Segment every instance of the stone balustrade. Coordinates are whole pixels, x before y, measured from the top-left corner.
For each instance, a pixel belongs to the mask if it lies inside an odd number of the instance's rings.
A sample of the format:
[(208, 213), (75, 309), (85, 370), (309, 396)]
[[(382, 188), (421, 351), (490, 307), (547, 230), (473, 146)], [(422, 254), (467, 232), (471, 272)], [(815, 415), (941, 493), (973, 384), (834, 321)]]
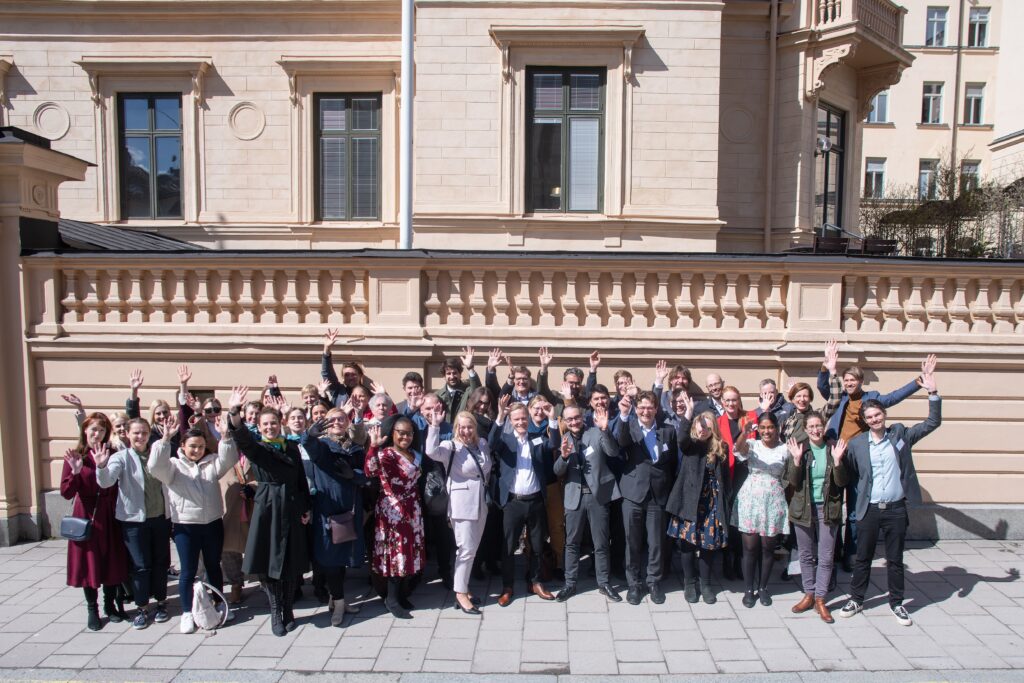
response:
[(816, 0), (813, 19), (814, 28), (825, 29), (842, 26), (854, 21), (859, 22), (876, 33), (882, 38), (890, 43), (897, 44), (901, 43), (903, 9), (889, 0)]

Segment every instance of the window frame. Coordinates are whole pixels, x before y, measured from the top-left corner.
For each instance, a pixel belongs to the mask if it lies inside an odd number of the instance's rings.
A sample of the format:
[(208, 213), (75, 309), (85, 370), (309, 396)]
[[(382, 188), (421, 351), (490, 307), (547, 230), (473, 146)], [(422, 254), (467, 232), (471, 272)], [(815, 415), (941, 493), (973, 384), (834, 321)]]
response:
[[(381, 221), (383, 212), (383, 127), (384, 96), (382, 92), (353, 92), (316, 92), (312, 94), (311, 114), (313, 119), (310, 126), (313, 136), (312, 145), (315, 149), (313, 173), (313, 189), (314, 199), (313, 210), (314, 220), (318, 222), (374, 222)], [(350, 141), (355, 137), (374, 137), (377, 141), (376, 180), (377, 198), (374, 217), (352, 216), (353, 194), (352, 190), (353, 176), (353, 163), (352, 144), (346, 146), (349, 151), (346, 155), (346, 199), (345, 218), (325, 217), (322, 199), (322, 175), (323, 153), (321, 144), (324, 133), (321, 122), (320, 104), (323, 99), (337, 99), (346, 98), (346, 123), (351, 120), (351, 102), (352, 98), (365, 99), (375, 99), (377, 126), (375, 130), (365, 130), (353, 131), (350, 127), (342, 133), (332, 133), (326, 137), (342, 137)]]
[[(889, 109), (889, 98), (890, 90), (886, 89), (879, 92), (873, 97), (871, 103), (872, 107), (866, 119), (867, 123), (881, 124), (890, 122), (888, 117)], [(879, 115), (879, 102), (883, 102), (882, 113)]]
[(969, 12), (968, 33), (967, 47), (972, 48), (988, 48), (988, 29), (990, 21), (990, 7), (972, 7)]
[[(830, 137), (833, 116), (838, 120), (840, 144), (833, 144), (827, 152), (820, 152), (816, 155), (818, 159), (823, 159), (823, 173), (822, 177), (823, 199), (821, 206), (817, 206), (817, 167), (814, 187), (815, 191), (814, 217), (818, 222), (817, 227), (823, 231), (826, 224), (843, 227), (844, 211), (844, 202), (846, 197), (845, 186), (847, 174), (846, 163), (847, 136), (849, 132), (848, 112), (838, 107), (819, 101), (816, 108), (815, 128), (816, 136), (820, 134), (817, 127), (817, 123), (821, 111), (826, 111), (828, 118), (826, 137)], [(837, 158), (835, 165), (839, 173), (835, 183), (836, 188), (832, 220), (828, 220), (828, 191), (830, 176), (830, 160), (833, 156)]]
[[(527, 66), (525, 74), (525, 114), (524, 185), (525, 211), (526, 215), (595, 214), (604, 214), (605, 146), (605, 121), (607, 109), (607, 68), (599, 67)], [(533, 79), (537, 74), (548, 75), (559, 74), (562, 78), (562, 111), (540, 110), (545, 117), (562, 119), (561, 152), (561, 209), (539, 209), (535, 207), (532, 195), (532, 178), (529, 154), (534, 133), (533, 119), (537, 113), (534, 107), (534, 96)], [(597, 205), (595, 209), (570, 209), (571, 172), (570, 155), (570, 122), (574, 119), (598, 121), (598, 156)], [(571, 106), (571, 78), (572, 74), (585, 75), (596, 75), (600, 78), (599, 93), (599, 108), (596, 112), (584, 111), (573, 113)]]
[[(181, 92), (147, 91), (149, 92), (117, 92), (115, 98), (116, 107), (115, 118), (117, 129), (117, 181), (119, 196), (118, 219), (122, 221), (138, 221), (183, 220), (185, 215), (184, 174), (185, 170), (184, 157), (185, 138), (184, 131), (184, 104)], [(148, 141), (150, 165), (149, 192), (149, 214), (145, 216), (128, 216), (128, 202), (126, 164), (127, 147), (126, 143), (127, 137), (145, 137)], [(158, 209), (158, 175), (156, 171), (157, 158), (156, 149), (158, 138), (177, 138), (179, 171), (178, 206), (180, 211), (175, 215), (160, 216)], [(159, 129), (155, 127), (155, 101), (158, 98), (166, 99), (175, 98), (178, 104), (178, 129)], [(148, 129), (128, 129), (124, 108), (126, 99), (141, 99), (147, 98)]]
[[(962, 125), (984, 125), (984, 97), (985, 83), (964, 83), (964, 90), (963, 116)], [(973, 87), (979, 92), (975, 95), (970, 92)]]
[[(918, 200), (934, 200), (938, 199), (938, 159), (919, 159), (918, 196)], [(927, 186), (924, 181), (927, 172)]]
[[(926, 10), (926, 17), (925, 38), (924, 43), (925, 47), (946, 47), (947, 44), (946, 37), (948, 30), (948, 7), (944, 6), (928, 6)], [(932, 12), (941, 12), (941, 20), (932, 17)], [(941, 24), (941, 33), (937, 30)]]
[[(884, 199), (886, 158), (865, 157), (865, 161), (863, 197), (869, 199)], [(880, 165), (880, 168), (872, 169), (872, 164)], [(869, 183), (870, 178), (870, 187), (872, 191), (868, 193)]]
[[(961, 163), (959, 188), (961, 193), (977, 189), (980, 185), (981, 175), (981, 164), (980, 160), (969, 160), (965, 159)], [(966, 172), (969, 167), (973, 168), (973, 172)]]
[[(927, 125), (941, 125), (942, 122), (944, 86), (944, 82), (925, 81), (922, 87), (922, 100), (921, 123)], [(929, 86), (937, 88), (937, 92), (929, 93), (928, 90)], [(935, 113), (935, 120), (931, 120), (931, 113)]]

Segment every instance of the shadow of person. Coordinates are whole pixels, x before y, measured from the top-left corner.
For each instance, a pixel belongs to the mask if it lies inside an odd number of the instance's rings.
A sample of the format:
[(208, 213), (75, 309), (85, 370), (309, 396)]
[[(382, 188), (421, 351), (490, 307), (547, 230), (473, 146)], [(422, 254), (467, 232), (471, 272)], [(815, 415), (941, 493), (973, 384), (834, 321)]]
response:
[[(905, 606), (911, 613), (927, 605), (941, 603), (954, 597), (967, 598), (979, 583), (1010, 583), (1020, 579), (1020, 570), (1014, 567), (1007, 570), (1004, 576), (983, 576), (959, 566), (948, 566), (939, 571), (934, 570), (922, 572), (906, 572), (905, 576), (908, 596)], [(865, 608), (888, 602), (888, 595), (884, 592), (865, 601)]]
[(963, 598), (969, 595), (979, 582), (992, 583), (1007, 583), (1015, 581), (1021, 577), (1018, 568), (1012, 568), (1006, 571), (1006, 576), (1000, 577), (984, 577), (969, 571), (963, 567), (955, 566), (947, 566), (942, 570), (941, 575), (945, 580), (957, 588), (955, 593), (957, 597)]

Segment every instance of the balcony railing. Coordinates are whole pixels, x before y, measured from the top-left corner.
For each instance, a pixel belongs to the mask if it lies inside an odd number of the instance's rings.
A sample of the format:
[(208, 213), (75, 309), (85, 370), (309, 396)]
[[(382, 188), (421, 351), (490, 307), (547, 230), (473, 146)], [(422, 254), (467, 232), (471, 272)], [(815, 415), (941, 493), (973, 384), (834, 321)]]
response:
[(824, 30), (845, 25), (854, 22), (859, 22), (876, 33), (883, 39), (899, 46), (902, 33), (901, 29), (903, 10), (896, 4), (887, 0), (816, 0), (813, 21), (815, 29)]

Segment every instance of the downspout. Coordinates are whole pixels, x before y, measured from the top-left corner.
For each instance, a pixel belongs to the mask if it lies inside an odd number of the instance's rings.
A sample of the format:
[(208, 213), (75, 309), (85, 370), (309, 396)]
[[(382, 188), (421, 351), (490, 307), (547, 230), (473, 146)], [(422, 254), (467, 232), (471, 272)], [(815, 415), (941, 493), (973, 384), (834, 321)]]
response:
[(960, 108), (960, 101), (962, 70), (962, 55), (963, 51), (962, 38), (965, 0), (959, 0), (959, 12), (956, 41), (956, 59), (953, 114), (949, 171), (953, 175), (950, 199), (956, 199), (959, 186), (959, 171), (957, 167), (958, 139), (958, 132)]
[(415, 0), (402, 0), (401, 69), (400, 118), (400, 186), (399, 209), (400, 241), (399, 248), (408, 250), (412, 248), (412, 198), (413, 104), (415, 84), (413, 53)]
[(764, 168), (765, 182), (763, 243), (763, 253), (770, 253), (772, 249), (772, 222), (773, 218), (774, 166), (775, 111), (776, 89), (776, 61), (778, 22), (778, 0), (771, 0), (768, 65), (768, 92), (766, 121), (765, 170)]

